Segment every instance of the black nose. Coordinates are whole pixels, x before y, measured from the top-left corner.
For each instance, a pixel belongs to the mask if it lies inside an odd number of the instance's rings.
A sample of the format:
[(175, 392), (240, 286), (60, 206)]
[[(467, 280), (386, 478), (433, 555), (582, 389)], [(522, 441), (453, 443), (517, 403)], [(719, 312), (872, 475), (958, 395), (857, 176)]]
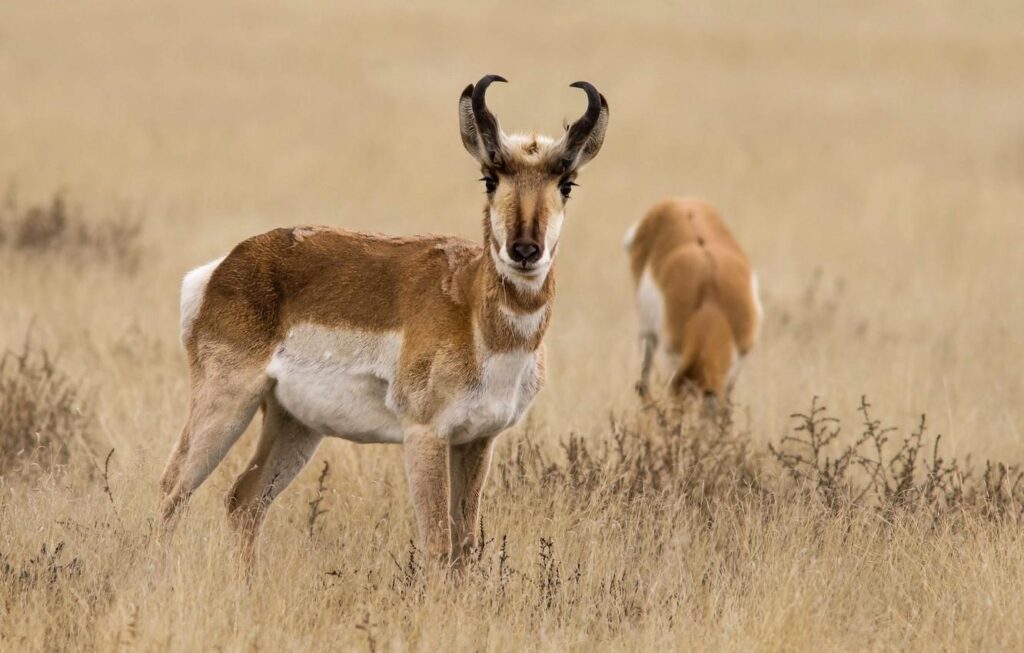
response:
[(514, 241), (509, 248), (509, 254), (513, 261), (521, 264), (534, 262), (540, 258), (541, 250), (539, 245), (535, 241), (522, 239)]

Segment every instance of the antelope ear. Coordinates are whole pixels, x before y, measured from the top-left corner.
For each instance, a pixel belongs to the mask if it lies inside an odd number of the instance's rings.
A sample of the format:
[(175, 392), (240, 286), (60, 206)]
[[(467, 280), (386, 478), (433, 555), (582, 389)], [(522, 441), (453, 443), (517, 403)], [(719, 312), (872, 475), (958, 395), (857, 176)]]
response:
[(459, 118), (462, 143), (470, 155), (482, 163), (482, 158), (484, 154), (472, 107), (472, 94), (474, 87), (471, 83), (464, 90), (459, 100)]
[(556, 167), (561, 175), (582, 167), (595, 157), (603, 144), (609, 117), (609, 107), (605, 98), (594, 86), (587, 82), (580, 81), (569, 85), (574, 88), (579, 88), (585, 91), (588, 97), (588, 106), (583, 116), (571, 125), (556, 150), (557, 154)]
[(495, 117), (486, 106), (485, 96), (488, 86), (493, 82), (505, 82), (505, 78), (495, 75), (486, 75), (475, 85), (471, 84), (464, 89), (459, 100), (459, 111), (460, 131), (463, 144), (469, 153), (482, 165), (490, 167), (500, 166), (505, 138)]

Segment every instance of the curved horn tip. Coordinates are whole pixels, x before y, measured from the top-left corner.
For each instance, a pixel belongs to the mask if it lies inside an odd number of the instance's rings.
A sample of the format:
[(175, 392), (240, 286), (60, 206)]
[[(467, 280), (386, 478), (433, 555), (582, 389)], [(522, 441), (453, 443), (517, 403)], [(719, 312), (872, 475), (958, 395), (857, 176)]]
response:
[(596, 99), (602, 108), (607, 108), (607, 102), (603, 95), (596, 88), (593, 84), (585, 81), (578, 81), (568, 85), (572, 88), (578, 88), (584, 90), (588, 96), (588, 100), (592, 103)]
[(499, 82), (506, 83), (509, 81), (503, 77), (499, 75), (492, 74), (488, 74), (481, 78), (478, 84), (489, 84), (493, 82)]
[(469, 84), (462, 92), (460, 98), (465, 98), (471, 96), (474, 88), (474, 84)]

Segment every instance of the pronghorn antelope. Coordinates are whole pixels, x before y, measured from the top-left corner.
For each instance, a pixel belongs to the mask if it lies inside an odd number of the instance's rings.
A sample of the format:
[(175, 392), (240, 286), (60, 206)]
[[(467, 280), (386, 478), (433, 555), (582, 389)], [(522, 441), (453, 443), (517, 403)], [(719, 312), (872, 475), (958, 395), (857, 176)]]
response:
[(741, 360), (754, 345), (762, 319), (757, 280), (747, 257), (716, 210), (705, 202), (694, 199), (669, 199), (656, 204), (626, 235), (625, 243), (635, 284), (642, 350), (641, 375), (636, 387), (641, 397), (648, 397), (651, 368), (655, 360), (667, 377), (669, 394), (678, 399), (687, 389), (695, 389), (711, 403), (722, 401), (730, 393)]
[(485, 103), (486, 89), (501, 77), (489, 75), (462, 91), (458, 108), (463, 145), (481, 166), (486, 193), (482, 245), (450, 237), (429, 236), (397, 238), (318, 227), (280, 228), (241, 242), (225, 257), (190, 272), (184, 279), (181, 300), (181, 334), (190, 367), (191, 393), (187, 421), (162, 477), (162, 516), (167, 523), (226, 454), (259, 409), (263, 410), (263, 429), (253, 457), (225, 499), (231, 523), (242, 536), (243, 555), (252, 563), (256, 538), (269, 504), (306, 464), (325, 435), (363, 443), (401, 443), (414, 511), (423, 546), (435, 561), (456, 561), (475, 544), (479, 504), (495, 437), (520, 419), (545, 379), (544, 338), (555, 290), (553, 269), (565, 210), (578, 170), (596, 156), (602, 144), (608, 119), (608, 104), (589, 82), (571, 84), (587, 93), (588, 109), (558, 140), (536, 135), (506, 135)]

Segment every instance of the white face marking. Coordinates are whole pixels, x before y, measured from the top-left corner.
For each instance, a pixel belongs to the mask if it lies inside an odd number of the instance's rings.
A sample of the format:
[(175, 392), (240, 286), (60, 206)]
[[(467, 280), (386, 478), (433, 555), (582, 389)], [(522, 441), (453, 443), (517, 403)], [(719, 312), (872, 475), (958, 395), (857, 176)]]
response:
[(654, 279), (649, 266), (646, 266), (642, 274), (636, 292), (636, 302), (640, 325), (641, 334), (652, 334), (660, 336), (663, 323), (664, 307), (664, 298)]
[(322, 433), (360, 442), (402, 442), (403, 429), (394, 404), (393, 388), (403, 336), (398, 332), (376, 333), (350, 329), (304, 324), (290, 330), (288, 337), (279, 345), (267, 369), (268, 376), (278, 380), (274, 392), (281, 404), (302, 423)]
[(180, 301), (180, 334), (182, 347), (188, 338), (201, 307), (209, 280), (215, 270), (225, 257), (222, 257), (196, 268), (186, 274), (182, 282)]
[(523, 271), (505, 261), (501, 254), (507, 259), (504, 248), (499, 254), (492, 245), (490, 249), (492, 259), (496, 266), (499, 275), (513, 284), (520, 292), (535, 293), (543, 286), (549, 268), (531, 270), (534, 276), (526, 276)]
[(500, 274), (514, 283), (519, 289), (535, 292), (543, 285), (553, 260), (552, 253), (558, 243), (564, 219), (564, 212), (560, 211), (549, 218), (544, 240), (544, 248), (540, 258), (530, 270), (522, 270), (509, 256), (507, 248), (508, 238), (503, 220), (491, 209), (489, 215), (491, 229), (496, 244), (490, 246), (492, 257)]
[(551, 261), (551, 254), (555, 249), (558, 243), (564, 220), (564, 212), (561, 211), (549, 217), (548, 223), (545, 234), (545, 249), (539, 262), (544, 262), (549, 265)]
[(529, 337), (534, 335), (537, 331), (548, 310), (548, 305), (531, 313), (519, 314), (508, 307), (504, 305), (500, 305), (499, 310), (508, 322), (518, 334), (524, 337)]

